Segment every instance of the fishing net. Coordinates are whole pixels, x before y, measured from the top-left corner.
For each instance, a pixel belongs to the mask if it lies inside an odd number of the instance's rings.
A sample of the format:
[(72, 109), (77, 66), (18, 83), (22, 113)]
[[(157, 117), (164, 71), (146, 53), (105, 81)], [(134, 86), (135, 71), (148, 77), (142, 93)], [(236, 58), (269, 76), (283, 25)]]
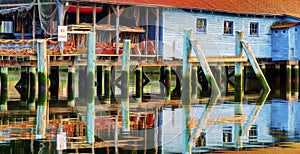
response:
[(41, 28), (43, 29), (44, 33), (48, 35), (52, 35), (57, 33), (57, 25), (59, 18), (58, 12), (58, 8), (57, 5), (48, 5), (50, 4), (54, 4), (54, 0), (37, 0), (38, 5), (39, 19), (40, 20)]
[[(19, 12), (28, 11), (34, 6), (35, 0), (0, 0), (0, 4), (3, 6), (0, 8), (0, 13), (1, 15), (8, 14), (15, 12)], [(14, 4), (27, 4), (25, 5), (12, 5)]]

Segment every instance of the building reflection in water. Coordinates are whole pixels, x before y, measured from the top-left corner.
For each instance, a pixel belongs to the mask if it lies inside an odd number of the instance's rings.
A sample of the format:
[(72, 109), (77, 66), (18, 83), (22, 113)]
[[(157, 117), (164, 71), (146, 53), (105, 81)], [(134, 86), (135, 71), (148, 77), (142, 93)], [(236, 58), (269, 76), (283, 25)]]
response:
[[(192, 150), (194, 151), (207, 152), (218, 149), (229, 150), (234, 148), (236, 134), (234, 129), (237, 123), (241, 125), (244, 130), (250, 120), (251, 127), (245, 132), (241, 136), (242, 143), (244, 148), (273, 146), (280, 142), (292, 142), (299, 141), (300, 135), (300, 117), (300, 111), (299, 113), (300, 106), (298, 102), (290, 102), (283, 100), (269, 100), (261, 107), (258, 116), (253, 116), (258, 106), (254, 103), (244, 101), (242, 105), (242, 116), (237, 118), (234, 112), (235, 104), (231, 103), (216, 104), (210, 114), (206, 121), (201, 127), (201, 132)], [(182, 152), (181, 145), (182, 139), (182, 108), (169, 106), (158, 110), (158, 109), (152, 111), (147, 114), (145, 112), (141, 114), (132, 113), (130, 117), (131, 121), (131, 132), (127, 136), (120, 134), (120, 130), (119, 126), (121, 121), (121, 117), (117, 115), (106, 115), (102, 118), (98, 118), (95, 122), (96, 126), (96, 142), (101, 142), (111, 143), (109, 147), (105, 151), (118, 151), (121, 153), (125, 151), (146, 151), (151, 149), (155, 152), (159, 151), (166, 153)], [(28, 131), (25, 129), (21, 131), (19, 127), (3, 127), (9, 123), (13, 125), (12, 118), (7, 118), (2, 117), (0, 136), (8, 138), (0, 142), (0, 151), (8, 151), (8, 153), (60, 153), (56, 149), (56, 144), (55, 137), (44, 140), (39, 140), (35, 139), (29, 134), (23, 133), (24, 138), (16, 137), (17, 132)], [(79, 125), (73, 131), (69, 130), (68, 142), (74, 140), (80, 136), (84, 136), (84, 117)], [(200, 116), (205, 110), (205, 104), (191, 105), (191, 118), (196, 123)], [(66, 126), (73, 126), (71, 122), (62, 121), (64, 131), (67, 131)], [(197, 124), (193, 124), (192, 131), (195, 131)], [(53, 130), (49, 127), (48, 132)], [(114, 120), (118, 118), (118, 123)], [(90, 148), (87, 152), (92, 152)], [(35, 131), (28, 129), (29, 132)], [(99, 143), (94, 144), (99, 145)]]

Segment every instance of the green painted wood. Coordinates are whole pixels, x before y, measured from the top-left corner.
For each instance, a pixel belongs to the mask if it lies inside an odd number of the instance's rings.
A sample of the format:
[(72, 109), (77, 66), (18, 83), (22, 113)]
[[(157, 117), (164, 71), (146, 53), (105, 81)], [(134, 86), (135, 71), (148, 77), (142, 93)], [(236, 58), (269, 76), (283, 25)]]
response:
[(165, 93), (166, 93), (165, 100), (167, 101), (171, 100), (171, 68), (170, 66), (166, 66), (164, 71), (165, 71)]
[(191, 65), (188, 61), (188, 57), (190, 56), (191, 52), (191, 48), (190, 41), (192, 34), (192, 30), (186, 30), (184, 31), (183, 44), (183, 61), (182, 68), (183, 66), (182, 79), (182, 93), (185, 95), (182, 95), (182, 115), (182, 153), (191, 153), (191, 147), (189, 143), (191, 138), (191, 128), (188, 127), (188, 123), (191, 118), (191, 81)]
[(48, 121), (48, 94), (48, 73), (47, 66), (48, 68), (46, 41), (41, 39), (37, 41), (37, 57), (38, 63), (37, 67), (38, 71), (38, 93), (36, 123), (36, 138), (45, 138), (47, 125)]
[(1, 67), (1, 89), (0, 104), (0, 109), (1, 111), (6, 110), (8, 109), (7, 105), (8, 97), (8, 68), (6, 67)]
[(137, 103), (141, 103), (142, 102), (143, 90), (143, 83), (142, 72), (142, 68), (141, 66), (137, 66), (135, 71), (136, 75), (136, 86), (135, 84), (136, 88), (136, 101)]
[(87, 125), (86, 132), (87, 142), (90, 143), (90, 144), (95, 142), (94, 134), (95, 126), (94, 120), (95, 118), (95, 100), (94, 96), (95, 92), (95, 49), (96, 33), (94, 32), (89, 32), (88, 35), (88, 41), (87, 39), (88, 45), (88, 51), (87, 70), (87, 79), (85, 83), (87, 84), (87, 90), (88, 92), (86, 98), (87, 106), (86, 111), (87, 109)]
[(122, 71), (121, 69), (122, 75), (122, 97), (121, 101), (122, 123), (122, 133), (126, 133), (125, 134), (129, 133), (130, 129), (130, 120), (129, 113), (130, 115), (129, 100), (129, 75), (130, 63), (129, 65), (130, 59), (130, 45), (131, 41), (126, 39), (123, 41), (123, 45), (122, 64)]
[(29, 92), (28, 105), (28, 109), (31, 110), (35, 110), (36, 106), (35, 102), (36, 100), (36, 92), (37, 86), (36, 71), (36, 67), (29, 67)]
[(68, 106), (73, 108), (74, 106), (75, 108), (75, 83), (74, 85), (75, 78), (75, 68), (76, 67), (72, 66), (68, 68), (68, 81), (67, 92), (68, 92), (67, 94)]

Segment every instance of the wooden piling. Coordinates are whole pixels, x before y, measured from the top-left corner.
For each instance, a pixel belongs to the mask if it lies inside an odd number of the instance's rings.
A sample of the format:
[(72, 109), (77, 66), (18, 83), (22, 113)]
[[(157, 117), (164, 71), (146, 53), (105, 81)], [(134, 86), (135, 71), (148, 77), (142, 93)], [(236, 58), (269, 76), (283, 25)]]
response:
[(164, 72), (165, 70), (165, 92), (166, 96), (165, 94), (165, 99), (166, 101), (170, 101), (171, 99), (171, 68), (170, 66), (166, 66)]
[(291, 92), (292, 88), (291, 90), (292, 84), (292, 67), (291, 65), (287, 63), (286, 66), (286, 99), (289, 100), (291, 99)]
[(86, 86), (85, 82), (87, 77), (86, 78), (87, 72), (86, 74), (87, 70), (87, 67), (85, 66), (79, 66), (78, 75), (78, 93), (80, 100), (84, 100), (85, 98), (85, 96), (87, 92)]
[(281, 91), (280, 87), (281, 79), (280, 64), (276, 63), (275, 66), (275, 74), (276, 78), (273, 80), (275, 80), (274, 85), (274, 95), (273, 97), (279, 98), (281, 95)]
[(123, 42), (123, 46), (122, 63), (122, 71), (121, 69), (122, 75), (122, 97), (121, 101), (122, 123), (122, 133), (127, 134), (129, 133), (130, 129), (130, 121), (129, 116), (130, 112), (129, 105), (129, 74), (130, 64), (129, 66), (130, 58), (130, 40), (125, 39)]
[(111, 67), (109, 66), (105, 66), (104, 75), (104, 82), (105, 80), (104, 85), (104, 101), (106, 104), (110, 104), (111, 98)]
[(103, 80), (102, 82), (103, 76), (103, 66), (97, 66), (97, 92), (98, 100), (102, 100), (102, 92)]
[(38, 98), (37, 105), (36, 124), (36, 138), (44, 138), (46, 134), (46, 131), (48, 119), (47, 113), (48, 115), (48, 84), (47, 86), (48, 80), (48, 73), (47, 66), (48, 68), (47, 53), (47, 49), (46, 40), (41, 39), (37, 41), (37, 52), (38, 66), (37, 64), (38, 72)]
[(249, 45), (249, 44), (243, 41), (241, 41), (242, 46), (252, 67), (255, 73), (257, 78), (258, 78), (262, 85), (263, 89), (263, 93), (266, 93), (267, 96), (271, 90), (267, 81), (261, 70), (259, 65), (254, 55), (252, 50)]
[(28, 96), (28, 89), (29, 91), (28, 86), (29, 82), (28, 67), (24, 66), (22, 66), (21, 69), (21, 75), (20, 80), (17, 84), (19, 87), (20, 85), (21, 92), (20, 90), (20, 95), (21, 101), (20, 105), (24, 107), (25, 106), (27, 106)]
[[(241, 116), (242, 114), (242, 101), (244, 93), (243, 82), (244, 75), (243, 74), (244, 67), (242, 63), (240, 62), (235, 62), (235, 68), (234, 66), (235, 72), (235, 83), (234, 102), (235, 100), (234, 112), (235, 116)], [(243, 145), (242, 140), (242, 127), (241, 123), (235, 123), (234, 126), (234, 147), (238, 149), (242, 148)], [(238, 56), (242, 56), (243, 54), (243, 50), (240, 42), (243, 38), (244, 36), (243, 32), (238, 32), (237, 30), (235, 37), (235, 55)]]
[(115, 100), (116, 88), (117, 84), (116, 86), (116, 67), (115, 66), (111, 66), (110, 72), (111, 72), (110, 78), (111, 84), (110, 82), (111, 94), (110, 92), (111, 96), (111, 100)]
[(95, 88), (94, 83), (95, 85), (95, 44), (96, 36), (95, 32), (89, 32), (88, 35), (88, 53), (87, 72), (87, 79), (85, 83), (87, 84), (87, 88), (88, 92), (86, 97), (87, 107), (87, 126), (86, 130), (87, 142), (90, 143), (90, 144), (95, 142), (94, 133), (95, 126), (94, 122), (95, 116), (95, 102), (94, 98)]
[(202, 114), (198, 121), (197, 129), (194, 131), (193, 136), (193, 142), (196, 143), (201, 134), (202, 133), (206, 133), (202, 131), (203, 127), (203, 122), (204, 124), (207, 120), (216, 103), (219, 98), (221, 93), (217, 83), (214, 77), (207, 60), (197, 40), (190, 41), (190, 42), (193, 48), (195, 54), (201, 66), (203, 72), (204, 72), (206, 79), (209, 83), (211, 88), (211, 93), (209, 101), (205, 108), (205, 110)]
[(50, 78), (50, 85), (49, 90), (51, 99), (56, 100), (58, 100), (59, 92), (59, 66), (51, 66), (50, 69), (49, 80)]
[(142, 102), (143, 88), (143, 83), (142, 72), (142, 68), (141, 66), (137, 66), (135, 71), (136, 77), (136, 86), (135, 84), (136, 88), (136, 101), (137, 103), (141, 103)]
[[(244, 67), (242, 63), (240, 62), (235, 62), (235, 68), (234, 66), (235, 72), (235, 91), (234, 96), (236, 104), (238, 104), (242, 103), (242, 99), (244, 94), (243, 81), (244, 76), (243, 73)], [(240, 42), (243, 38), (244, 36), (243, 32), (236, 32), (235, 45), (235, 55), (238, 56), (242, 56), (242, 47)]]
[(198, 75), (197, 71), (198, 73), (198, 68), (197, 66), (193, 66), (192, 69), (192, 75), (191, 79), (192, 85), (192, 94), (191, 98), (193, 99), (197, 99), (198, 97)]
[(72, 108), (76, 107), (75, 106), (75, 83), (74, 85), (75, 77), (75, 68), (76, 67), (72, 66), (68, 68), (68, 81), (67, 92), (68, 106)]
[(1, 67), (1, 90), (0, 105), (0, 109), (1, 111), (6, 110), (8, 109), (7, 105), (8, 97), (8, 68), (6, 67)]
[(298, 64), (293, 67), (294, 74), (294, 78), (293, 76), (294, 80), (294, 85), (293, 83), (294, 87), (294, 91), (295, 99), (296, 97), (298, 100), (299, 95), (299, 65)]
[(160, 95), (163, 96), (165, 95), (165, 66), (161, 66), (160, 69), (160, 74), (159, 78), (160, 84)]
[(182, 75), (183, 73), (182, 80), (182, 93), (185, 95), (182, 95), (182, 153), (191, 153), (191, 147), (189, 143), (190, 142), (191, 134), (191, 128), (189, 128), (188, 123), (191, 118), (190, 112), (191, 110), (191, 65), (188, 61), (188, 57), (190, 56), (191, 52), (191, 48), (190, 41), (192, 33), (192, 31), (190, 30), (185, 30), (184, 32), (183, 45), (183, 65), (182, 63), (183, 70)]
[(171, 97), (174, 98), (181, 98), (181, 85), (182, 71), (182, 67), (175, 66), (175, 70), (174, 72), (176, 79), (175, 87), (172, 92)]
[(31, 110), (35, 110), (36, 104), (35, 106), (36, 96), (37, 83), (36, 78), (36, 67), (29, 67), (29, 92), (28, 105), (28, 109)]

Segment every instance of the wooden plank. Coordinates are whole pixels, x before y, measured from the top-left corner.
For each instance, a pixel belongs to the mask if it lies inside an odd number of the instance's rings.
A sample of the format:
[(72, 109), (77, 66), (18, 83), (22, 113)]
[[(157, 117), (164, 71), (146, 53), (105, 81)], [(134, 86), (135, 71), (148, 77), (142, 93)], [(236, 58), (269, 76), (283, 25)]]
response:
[[(207, 62), (210, 63), (223, 63), (238, 62), (247, 62), (247, 57), (245, 56), (223, 56), (221, 57), (206, 57)], [(189, 60), (190, 63), (195, 63), (199, 62), (196, 56), (190, 56), (188, 60)]]

